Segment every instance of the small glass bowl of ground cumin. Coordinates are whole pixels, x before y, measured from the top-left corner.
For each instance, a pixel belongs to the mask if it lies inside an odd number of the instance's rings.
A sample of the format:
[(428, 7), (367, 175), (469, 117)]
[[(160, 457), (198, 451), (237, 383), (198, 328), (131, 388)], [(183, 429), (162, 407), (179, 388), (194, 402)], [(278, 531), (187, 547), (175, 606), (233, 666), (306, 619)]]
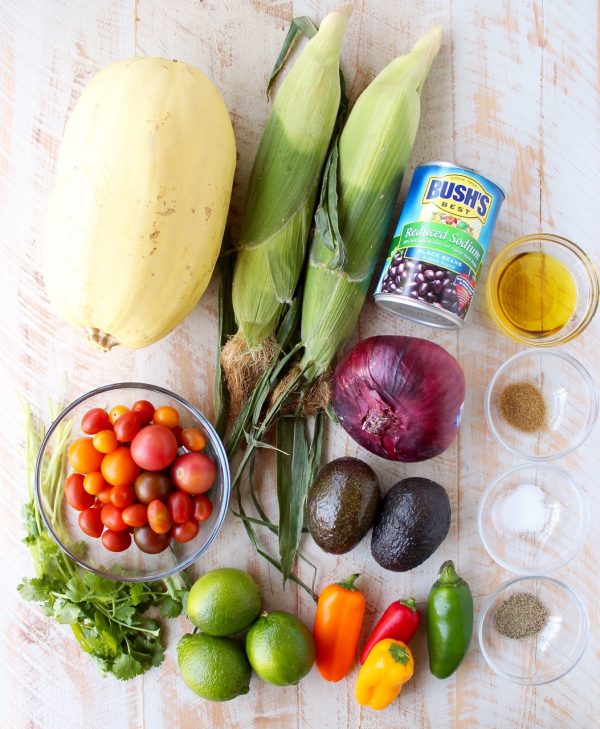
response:
[(577, 449), (589, 436), (598, 418), (598, 398), (592, 378), (584, 365), (573, 357), (558, 350), (534, 348), (523, 351), (507, 360), (496, 372), (488, 386), (485, 398), (485, 410), (487, 423), (494, 437), (508, 450), (529, 460), (550, 460), (562, 457)]
[(478, 635), (481, 652), (491, 669), (504, 678), (523, 685), (540, 685), (558, 680), (571, 671), (581, 659), (589, 640), (589, 622), (585, 606), (570, 586), (554, 578), (543, 576), (529, 576), (514, 579), (504, 583), (487, 599), (479, 618)]

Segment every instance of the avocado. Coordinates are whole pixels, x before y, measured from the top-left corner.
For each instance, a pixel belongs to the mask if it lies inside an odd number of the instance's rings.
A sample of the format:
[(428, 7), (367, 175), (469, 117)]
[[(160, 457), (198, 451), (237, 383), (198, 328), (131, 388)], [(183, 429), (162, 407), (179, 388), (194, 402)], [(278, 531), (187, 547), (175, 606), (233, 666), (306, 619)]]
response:
[(357, 458), (345, 457), (332, 461), (321, 468), (308, 493), (308, 526), (313, 539), (324, 551), (334, 554), (342, 554), (354, 548), (361, 540), (372, 526), (381, 499), (378, 481), (375, 473), (367, 464)]
[(371, 547), (372, 556), (381, 566), (389, 570), (400, 572), (408, 571), (418, 566), (431, 556), (446, 537), (449, 530), (451, 515), (450, 502), (446, 491), (441, 485), (429, 479), (418, 477), (410, 477), (402, 480), (393, 486), (383, 500), (373, 528)]

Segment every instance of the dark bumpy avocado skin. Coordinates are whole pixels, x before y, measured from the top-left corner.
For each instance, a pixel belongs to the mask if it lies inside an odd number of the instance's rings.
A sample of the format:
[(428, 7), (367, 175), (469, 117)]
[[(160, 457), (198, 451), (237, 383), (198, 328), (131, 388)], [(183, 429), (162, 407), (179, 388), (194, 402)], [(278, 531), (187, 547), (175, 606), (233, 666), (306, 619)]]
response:
[(425, 478), (414, 477), (404, 479), (393, 486), (383, 500), (373, 528), (371, 550), (373, 558), (383, 567), (389, 570), (403, 572), (415, 568), (431, 556), (446, 537), (450, 526), (451, 514), (449, 498), (444, 488), (435, 482)]
[(308, 526), (313, 539), (325, 552), (336, 554), (341, 554), (347, 552), (356, 546), (372, 526), (380, 501), (380, 491), (377, 478), (373, 470), (361, 460), (348, 457), (333, 460), (321, 468), (308, 494)]

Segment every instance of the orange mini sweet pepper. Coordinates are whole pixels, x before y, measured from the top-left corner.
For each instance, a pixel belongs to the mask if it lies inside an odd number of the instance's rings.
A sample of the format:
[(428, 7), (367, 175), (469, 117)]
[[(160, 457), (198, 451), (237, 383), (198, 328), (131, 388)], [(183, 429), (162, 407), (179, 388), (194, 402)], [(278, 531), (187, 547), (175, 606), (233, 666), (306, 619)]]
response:
[(355, 696), (358, 703), (376, 710), (384, 709), (398, 696), (404, 684), (412, 677), (414, 670), (414, 661), (411, 651), (405, 643), (391, 639), (384, 639), (376, 644), (371, 650), (358, 674), (355, 690)]
[(326, 680), (336, 682), (345, 677), (353, 667), (365, 610), (365, 597), (353, 584), (360, 575), (354, 574), (345, 581), (327, 586), (319, 597), (313, 630), (316, 651), (315, 662), (319, 672)]

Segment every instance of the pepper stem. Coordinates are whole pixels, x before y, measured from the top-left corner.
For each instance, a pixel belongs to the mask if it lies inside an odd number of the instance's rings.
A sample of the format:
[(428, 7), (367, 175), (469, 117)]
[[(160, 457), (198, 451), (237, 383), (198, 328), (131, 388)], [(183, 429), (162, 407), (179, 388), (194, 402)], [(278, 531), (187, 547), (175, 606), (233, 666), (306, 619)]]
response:
[(456, 583), (460, 580), (456, 571), (455, 566), (452, 560), (448, 560), (442, 564), (438, 573), (438, 583), (447, 585)]
[(398, 603), (407, 607), (414, 612), (417, 610), (415, 601), (414, 596), (410, 596), (408, 599), (404, 600), (399, 600)]
[(347, 579), (337, 583), (336, 584), (341, 587), (347, 590), (356, 592), (357, 588), (354, 584), (357, 579), (360, 575), (360, 573), (355, 573), (347, 578)]

